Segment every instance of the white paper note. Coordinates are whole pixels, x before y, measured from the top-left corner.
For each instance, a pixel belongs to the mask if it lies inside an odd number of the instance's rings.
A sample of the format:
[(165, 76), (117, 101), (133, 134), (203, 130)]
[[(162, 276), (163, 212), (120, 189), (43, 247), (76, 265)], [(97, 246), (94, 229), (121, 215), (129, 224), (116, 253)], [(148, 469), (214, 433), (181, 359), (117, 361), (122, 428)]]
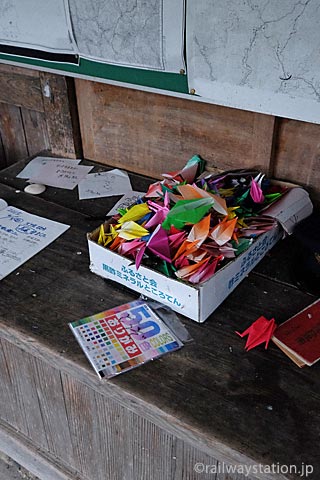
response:
[[(38, 156), (30, 161), (24, 168), (16, 177), (19, 178), (28, 179), (38, 174), (39, 170), (45, 165), (49, 162), (62, 162), (67, 161), (69, 164), (70, 160), (71, 159), (63, 159), (59, 158), (49, 157)], [(81, 160), (82, 159), (71, 160), (76, 164), (79, 164)]]
[(119, 195), (127, 193), (132, 191), (130, 180), (128, 174), (117, 169), (106, 172), (100, 172), (87, 175), (87, 177), (80, 182), (78, 186), (79, 194), (79, 199), (86, 199)]
[(0, 43), (5, 44), (57, 53), (79, 53), (73, 36), (73, 31), (71, 23), (68, 0), (35, 0), (6, 0), (0, 2)]
[(9, 206), (0, 211), (0, 280), (5, 277), (44, 248), (52, 242), (69, 228), (70, 226), (35, 215), (29, 213), (14, 207)]
[(107, 216), (111, 216), (117, 214), (119, 208), (125, 209), (136, 203), (137, 200), (145, 195), (145, 192), (131, 191), (123, 196), (114, 206), (107, 214)]
[(118, 65), (179, 73), (181, 69), (185, 70), (184, 53), (184, 4), (182, 0), (133, 1), (123, 0), (69, 0), (72, 24), (75, 37), (81, 57)]
[(72, 160), (66, 160), (65, 159), (52, 162), (48, 162), (39, 169), (39, 171), (33, 176), (29, 178), (32, 183), (38, 183), (59, 188), (63, 188), (71, 190), (84, 178), (86, 177), (88, 173), (92, 170), (93, 166), (87, 166), (79, 165)]
[(186, 57), (189, 91), (194, 88), (196, 95), (203, 97), (208, 103), (301, 120), (320, 124), (319, 105), (319, 87), (320, 71), (319, 62), (320, 40), (319, 30), (320, 16), (319, 1), (294, 1), (288, 0), (276, 1), (203, 0), (187, 2), (186, 15)]

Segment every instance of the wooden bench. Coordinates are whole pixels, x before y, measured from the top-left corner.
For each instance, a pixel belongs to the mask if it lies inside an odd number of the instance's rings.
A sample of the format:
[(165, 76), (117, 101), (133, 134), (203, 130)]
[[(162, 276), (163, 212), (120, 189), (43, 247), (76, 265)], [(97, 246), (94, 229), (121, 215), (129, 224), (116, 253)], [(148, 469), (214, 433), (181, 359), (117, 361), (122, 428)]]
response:
[[(299, 474), (273, 476), (266, 471), (258, 472), (258, 465), (296, 465), (300, 470), (302, 463), (313, 465), (314, 473), (307, 478), (319, 478), (320, 392), (319, 363), (311, 368), (298, 369), (273, 343), (266, 352), (262, 346), (247, 353), (244, 349), (244, 341), (235, 334), (235, 330), (242, 331), (259, 316), (274, 317), (279, 324), (315, 300), (313, 295), (299, 290), (292, 275), (292, 266), (297, 260), (298, 245), (293, 237), (283, 240), (272, 250), (203, 325), (180, 316), (194, 340), (180, 350), (109, 381), (100, 381), (89, 364), (68, 327), (69, 322), (136, 299), (138, 294), (90, 273), (86, 234), (99, 224), (116, 199), (77, 200), (77, 192), (48, 188), (41, 198), (22, 193), (26, 182), (14, 176), (23, 168), (23, 161), (0, 172), (0, 196), (10, 204), (35, 214), (71, 225), (69, 230), (0, 283), (0, 403), (0, 450), (12, 456), (32, 472), (46, 479), (112, 480), (119, 479), (141, 480), (194, 479), (240, 480), (245, 479), (298, 478)], [(152, 180), (132, 174), (134, 189), (141, 190)], [(239, 469), (227, 474), (226, 465), (243, 466), (253, 469), (246, 477)]]

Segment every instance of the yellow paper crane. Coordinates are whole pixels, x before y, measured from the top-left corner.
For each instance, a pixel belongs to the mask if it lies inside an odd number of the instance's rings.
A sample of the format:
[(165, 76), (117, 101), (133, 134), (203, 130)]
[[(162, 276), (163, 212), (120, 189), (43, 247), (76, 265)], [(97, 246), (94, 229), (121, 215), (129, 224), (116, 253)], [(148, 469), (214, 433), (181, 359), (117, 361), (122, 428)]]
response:
[(128, 240), (137, 239), (135, 238), (140, 238), (149, 234), (149, 231), (135, 222), (133, 221), (128, 221), (124, 223), (123, 224), (118, 232), (119, 237)]
[(151, 212), (151, 211), (148, 206), (147, 203), (140, 203), (142, 204), (137, 204), (130, 208), (118, 221), (120, 225), (124, 224), (126, 222), (131, 221), (136, 222), (136, 221), (141, 219), (142, 218), (147, 214)]

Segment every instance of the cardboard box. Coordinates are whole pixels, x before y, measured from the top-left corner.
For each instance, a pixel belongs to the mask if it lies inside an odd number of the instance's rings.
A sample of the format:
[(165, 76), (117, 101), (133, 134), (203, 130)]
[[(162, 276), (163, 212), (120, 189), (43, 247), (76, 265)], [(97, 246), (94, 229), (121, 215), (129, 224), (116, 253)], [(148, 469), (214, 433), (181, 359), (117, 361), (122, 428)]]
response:
[(197, 322), (204, 322), (208, 317), (237, 286), (286, 232), (291, 233), (295, 224), (308, 216), (312, 213), (312, 205), (307, 192), (298, 186), (291, 189), (275, 204), (262, 213), (269, 215), (279, 220), (276, 228), (259, 236), (247, 250), (219, 270), (207, 281), (201, 284), (194, 285), (173, 279), (142, 265), (137, 269), (132, 261), (98, 244), (99, 228), (93, 232), (88, 234), (88, 243), (90, 259), (90, 270), (101, 277), (115, 281), (137, 292), (167, 305), (177, 312)]

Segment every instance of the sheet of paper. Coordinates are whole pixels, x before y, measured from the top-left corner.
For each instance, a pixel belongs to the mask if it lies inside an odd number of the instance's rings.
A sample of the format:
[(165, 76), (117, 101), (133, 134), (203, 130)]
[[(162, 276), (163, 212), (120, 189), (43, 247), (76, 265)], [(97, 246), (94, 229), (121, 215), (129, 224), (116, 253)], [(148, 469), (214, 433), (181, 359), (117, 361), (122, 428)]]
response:
[(69, 228), (70, 226), (28, 213), (12, 206), (8, 206), (0, 211), (0, 280), (5, 277), (44, 248), (52, 242)]
[(118, 169), (113, 169), (107, 172), (110, 173), (116, 174), (122, 176), (128, 177), (128, 173), (122, 170)]
[(114, 205), (114, 206), (107, 214), (107, 216), (111, 216), (117, 214), (119, 208), (124, 209), (129, 207), (134, 204), (135, 204), (138, 199), (143, 197), (145, 194), (144, 192), (132, 191), (127, 193)]
[(39, 169), (37, 173), (29, 179), (33, 183), (38, 183), (59, 188), (63, 188), (71, 190), (75, 188), (82, 179), (86, 177), (88, 173), (92, 170), (93, 166), (87, 166), (79, 165), (73, 160), (69, 160), (63, 159), (62, 161), (48, 162)]
[[(32, 177), (37, 175), (40, 169), (49, 162), (59, 162), (59, 164), (65, 161), (68, 163), (70, 162), (70, 159), (63, 159), (59, 158), (49, 157), (38, 156), (31, 160), (24, 168), (16, 177), (19, 178), (28, 179)], [(76, 164), (79, 164), (81, 160), (82, 159), (71, 160)]]
[(319, 2), (313, 1), (296, 2), (288, 0), (270, 2), (263, 0), (248, 1), (230, 0), (204, 0), (187, 2), (186, 17), (186, 44), (189, 90), (194, 89), (196, 94), (216, 104), (310, 122), (320, 123), (319, 108), (319, 79), (320, 71), (318, 58), (320, 46), (319, 24), (320, 20)]
[(184, 2), (180, 0), (159, 0), (151, 2), (143, 1), (129, 2), (127, 0), (69, 0), (72, 23), (75, 37), (81, 57), (92, 59), (103, 62), (125, 66), (179, 73), (181, 69), (185, 70), (184, 52)]
[(86, 199), (104, 197), (119, 195), (127, 193), (132, 191), (131, 183), (128, 174), (115, 169), (107, 172), (98, 172), (87, 175), (78, 185), (79, 195), (79, 199)]
[(0, 24), (0, 43), (5, 44), (57, 53), (79, 53), (74, 39), (69, 10), (68, 0), (43, 0), (40, 2), (37, 0), (5, 0), (5, 2), (0, 2), (1, 7)]

